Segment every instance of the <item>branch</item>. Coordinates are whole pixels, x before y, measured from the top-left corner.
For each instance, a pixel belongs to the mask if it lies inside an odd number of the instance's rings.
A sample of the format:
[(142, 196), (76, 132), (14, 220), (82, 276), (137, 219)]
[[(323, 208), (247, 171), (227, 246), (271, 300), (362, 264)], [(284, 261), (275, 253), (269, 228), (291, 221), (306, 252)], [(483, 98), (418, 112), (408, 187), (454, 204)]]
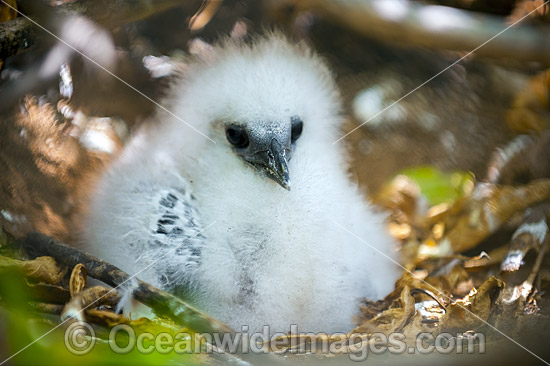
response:
[(376, 1), (342, 0), (293, 0), (298, 8), (317, 10), (331, 17), (344, 26), (350, 28), (363, 35), (386, 41), (390, 40), (410, 46), (421, 46), (459, 51), (471, 51), (490, 39), (495, 38), (475, 51), (476, 55), (498, 58), (503, 57), (525, 61), (537, 61), (550, 66), (550, 27), (546, 26), (537, 27), (525, 25), (512, 27), (496, 37), (495, 36), (508, 27), (504, 19), (443, 6), (431, 5), (420, 5), (411, 1), (394, 1), (390, 0)]
[[(108, 263), (80, 251), (45, 235), (40, 233), (31, 233), (22, 241), (22, 246), (31, 257), (42, 256), (51, 256), (61, 263), (71, 268), (80, 263), (86, 267), (89, 276), (100, 280), (113, 287), (120, 286), (129, 281), (131, 277), (127, 273)], [(188, 327), (199, 333), (228, 333), (233, 331), (228, 326), (189, 305), (175, 296), (154, 287), (137, 279), (138, 287), (132, 292), (135, 299), (152, 308), (157, 314), (166, 316), (182, 327)]]

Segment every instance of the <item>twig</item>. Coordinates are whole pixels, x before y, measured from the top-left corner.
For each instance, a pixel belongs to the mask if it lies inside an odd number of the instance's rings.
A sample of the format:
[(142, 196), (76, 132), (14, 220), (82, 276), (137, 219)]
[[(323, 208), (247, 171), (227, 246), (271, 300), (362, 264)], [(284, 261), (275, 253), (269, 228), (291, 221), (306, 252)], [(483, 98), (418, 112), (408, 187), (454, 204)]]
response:
[[(550, 202), (544, 201), (533, 206), (525, 212), (522, 223), (515, 232), (512, 237), (509, 249), (504, 259), (501, 264), (501, 271), (510, 272), (517, 271), (521, 267), (528, 252), (532, 249), (539, 251), (544, 251), (550, 232), (546, 216), (550, 209)], [(532, 286), (534, 276), (530, 282)]]
[(62, 311), (64, 306), (59, 304), (54, 304), (42, 302), (31, 301), (27, 303), (29, 310), (36, 312), (42, 313), (59, 315)]
[[(353, 29), (361, 34), (386, 41), (390, 40), (410, 46), (421, 46), (460, 51), (471, 51), (506, 28), (506, 19), (442, 6), (430, 5), (420, 5), (412, 1), (398, 1), (318, 0), (293, 0), (300, 9), (310, 9), (317, 10), (331, 17), (344, 26)], [(476, 55), (498, 58), (503, 57), (525, 61), (537, 61), (550, 66), (550, 27), (546, 26), (535, 27), (522, 25), (509, 29), (476, 51)]]
[[(127, 273), (108, 263), (80, 251), (45, 235), (40, 233), (31, 233), (23, 240), (22, 245), (29, 255), (33, 257), (46, 255), (54, 258), (59, 262), (71, 267), (81, 263), (87, 268), (88, 276), (98, 279), (113, 287), (120, 286), (129, 281), (131, 277)], [(138, 287), (132, 292), (135, 299), (150, 307), (159, 315), (165, 315), (179, 325), (190, 328), (201, 333), (228, 333), (232, 332), (231, 328), (206, 314), (199, 311), (173, 295), (158, 289), (144, 282), (137, 280)]]

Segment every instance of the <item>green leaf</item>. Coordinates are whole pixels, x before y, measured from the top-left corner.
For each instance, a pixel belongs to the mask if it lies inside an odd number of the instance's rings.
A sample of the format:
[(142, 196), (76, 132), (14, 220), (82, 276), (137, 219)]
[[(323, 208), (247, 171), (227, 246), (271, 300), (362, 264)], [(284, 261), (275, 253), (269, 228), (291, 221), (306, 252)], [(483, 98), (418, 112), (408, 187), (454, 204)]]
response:
[(416, 183), (424, 196), (432, 206), (445, 202), (452, 202), (464, 196), (471, 188), (474, 182), (474, 177), (471, 172), (455, 171), (449, 173), (443, 172), (431, 166), (419, 166), (402, 171), (400, 174), (405, 175)]

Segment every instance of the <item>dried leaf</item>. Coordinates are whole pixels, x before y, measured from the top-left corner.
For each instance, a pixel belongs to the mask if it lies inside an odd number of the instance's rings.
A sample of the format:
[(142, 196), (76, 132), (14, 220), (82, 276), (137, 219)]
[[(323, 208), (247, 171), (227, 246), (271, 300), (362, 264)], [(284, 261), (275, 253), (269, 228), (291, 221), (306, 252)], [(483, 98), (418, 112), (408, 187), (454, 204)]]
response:
[(410, 321), (405, 327), (402, 332), (405, 337), (405, 341), (408, 347), (414, 347), (417, 337), (419, 333), (438, 333), (439, 331), (435, 324), (425, 323), (425, 318), (420, 311), (417, 311)]
[(445, 256), (462, 252), (472, 248), (495, 231), (514, 214), (522, 211), (538, 202), (550, 199), (550, 179), (540, 179), (523, 186), (516, 187), (510, 186), (500, 186), (488, 183), (482, 183), (477, 185), (470, 199), (458, 213), (447, 218), (446, 225), (449, 229), (441, 241), (436, 246), (428, 240), (419, 248), (419, 258)]
[(443, 292), (451, 294), (455, 294), (458, 283), (462, 281), (466, 281), (469, 277), (468, 273), (464, 268), (464, 264), (462, 260), (454, 259), (449, 262), (449, 266), (448, 270), (442, 273), (438, 271), (438, 276), (432, 275), (425, 280), (436, 288)]
[(550, 5), (545, 3), (546, 0), (519, 0), (516, 4), (514, 9), (507, 19), (507, 24), (512, 24), (518, 22), (522, 20), (527, 16), (530, 18), (544, 17), (548, 17), (550, 14)]
[(526, 87), (516, 96), (512, 108), (506, 112), (506, 121), (510, 128), (520, 133), (541, 132), (550, 128), (550, 69), (539, 74), (529, 81)]
[(67, 268), (63, 266), (58, 265), (52, 257), (39, 257), (33, 260), (24, 261), (2, 256), (0, 256), (0, 276), (3, 272), (10, 271), (16, 271), (25, 277), (34, 281), (53, 285), (58, 284), (61, 282), (67, 272)]
[(77, 293), (65, 306), (61, 315), (61, 321), (71, 317), (75, 318), (78, 321), (85, 321), (83, 309), (85, 309), (89, 306), (94, 305), (95, 307), (107, 303), (115, 305), (120, 299), (116, 290), (111, 289), (103, 286), (94, 286)]
[(87, 272), (86, 267), (80, 263), (73, 267), (69, 283), (69, 288), (71, 296), (72, 297), (79, 293), (86, 287), (87, 281)]
[(387, 309), (377, 316), (371, 319), (366, 321), (354, 329), (351, 333), (368, 333), (381, 332), (387, 335), (402, 329), (409, 319), (415, 312), (415, 301), (410, 292), (410, 287), (405, 286), (402, 291), (400, 297), (400, 307)]
[(420, 199), (421, 194), (419, 186), (410, 178), (400, 173), (389, 182), (383, 185), (374, 198), (375, 203), (383, 207), (394, 210), (398, 209), (410, 217), (416, 212), (419, 199)]
[(441, 330), (450, 332), (457, 331), (462, 331), (475, 329), (485, 324), (489, 317), (494, 302), (497, 298), (500, 292), (504, 287), (504, 282), (493, 276), (477, 289), (474, 289), (464, 298), (448, 305), (445, 315), (441, 318), (440, 326)]
[(95, 309), (86, 309), (86, 315), (87, 321), (100, 324), (104, 324), (110, 327), (120, 324), (127, 324), (130, 320), (121, 314), (117, 314), (112, 311)]

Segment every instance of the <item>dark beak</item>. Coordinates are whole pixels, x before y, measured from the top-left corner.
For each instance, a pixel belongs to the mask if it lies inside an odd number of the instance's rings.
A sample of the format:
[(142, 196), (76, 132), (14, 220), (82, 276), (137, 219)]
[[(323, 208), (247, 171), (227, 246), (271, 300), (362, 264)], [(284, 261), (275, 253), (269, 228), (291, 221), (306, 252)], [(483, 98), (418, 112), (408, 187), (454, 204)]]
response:
[(285, 148), (277, 139), (273, 138), (268, 149), (259, 151), (250, 156), (245, 157), (246, 160), (281, 186), (287, 190), (290, 190), (290, 180), (288, 166), (287, 151), (290, 152), (290, 150)]
[(271, 150), (267, 153), (270, 155), (269, 164), (269, 169), (271, 171), (270, 177), (276, 182), (284, 188), (290, 191), (290, 180), (288, 168), (285, 148), (274, 138), (271, 145)]

